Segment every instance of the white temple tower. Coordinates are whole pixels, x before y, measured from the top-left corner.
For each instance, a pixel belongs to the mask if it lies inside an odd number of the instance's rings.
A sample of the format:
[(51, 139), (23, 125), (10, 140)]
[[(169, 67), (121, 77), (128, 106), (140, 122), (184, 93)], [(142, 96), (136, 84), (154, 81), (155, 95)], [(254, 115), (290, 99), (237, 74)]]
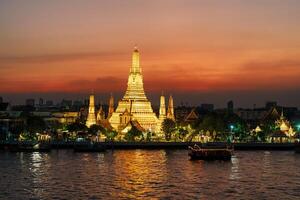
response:
[(87, 119), (86, 124), (87, 127), (89, 127), (94, 124), (96, 124), (95, 106), (94, 103), (94, 96), (95, 95), (91, 94), (89, 100), (89, 110)]
[(169, 100), (167, 114), (167, 118), (170, 119), (171, 119), (175, 121), (174, 108), (173, 98), (170, 94)]

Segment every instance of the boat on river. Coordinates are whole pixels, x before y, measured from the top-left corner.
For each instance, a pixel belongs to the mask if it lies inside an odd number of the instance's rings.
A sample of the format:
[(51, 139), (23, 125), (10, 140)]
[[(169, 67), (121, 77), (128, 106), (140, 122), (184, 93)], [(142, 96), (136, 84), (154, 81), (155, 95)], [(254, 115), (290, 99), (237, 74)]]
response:
[(189, 146), (189, 152), (188, 154), (192, 160), (222, 160), (226, 161), (231, 160), (231, 159), (233, 152), (233, 147), (231, 146), (205, 146), (203, 145), (199, 146), (195, 144), (194, 146)]

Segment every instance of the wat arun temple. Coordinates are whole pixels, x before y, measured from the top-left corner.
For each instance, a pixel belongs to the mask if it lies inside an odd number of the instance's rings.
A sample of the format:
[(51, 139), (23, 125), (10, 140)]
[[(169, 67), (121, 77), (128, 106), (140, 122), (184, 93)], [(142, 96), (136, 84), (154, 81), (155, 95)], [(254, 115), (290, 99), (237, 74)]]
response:
[(101, 106), (97, 114), (95, 111), (94, 95), (90, 95), (90, 100), (89, 111), (86, 124), (89, 127), (94, 124), (105, 123), (110, 125), (115, 131), (126, 133), (134, 126), (141, 130), (145, 132), (161, 132), (162, 126), (163, 121), (167, 118), (175, 120), (173, 102), (172, 96), (169, 97), (169, 102), (167, 111), (166, 112), (165, 97), (162, 95), (160, 98), (160, 106), (158, 118), (152, 108), (151, 103), (147, 98), (144, 89), (142, 70), (140, 63), (140, 54), (137, 48), (135, 48), (132, 55), (132, 63), (130, 69), (127, 85), (127, 89), (123, 98), (119, 101), (116, 109), (114, 111), (114, 100), (112, 95), (109, 102), (109, 110), (106, 119)]

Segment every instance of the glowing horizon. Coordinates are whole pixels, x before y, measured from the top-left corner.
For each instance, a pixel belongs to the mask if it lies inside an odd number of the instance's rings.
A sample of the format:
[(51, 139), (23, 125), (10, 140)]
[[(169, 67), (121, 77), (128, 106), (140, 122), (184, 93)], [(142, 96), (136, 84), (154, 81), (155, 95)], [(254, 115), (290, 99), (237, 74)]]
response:
[(191, 93), (196, 92), (233, 91), (244, 91), (269, 90), (291, 90), (300, 91), (300, 58), (300, 28), (298, 19), (300, 18), (300, 2), (291, 0), (287, 1), (273, 0), (253, 1), (249, 2), (232, 0), (224, 2), (215, 0), (211, 1), (159, 1), (143, 2), (134, 0), (126, 1), (72, 1), (72, 5), (67, 1), (50, 1), (42, 2), (30, 0), (25, 2), (13, 1), (4, 1), (0, 3), (0, 25), (4, 31), (0, 34), (0, 70), (1, 74), (0, 85), (0, 93), (48, 93), (62, 92), (77, 93), (90, 91), (93, 89), (97, 92), (121, 92), (125, 91), (133, 47), (137, 43), (141, 54), (141, 64), (143, 72), (146, 92), (174, 91)]

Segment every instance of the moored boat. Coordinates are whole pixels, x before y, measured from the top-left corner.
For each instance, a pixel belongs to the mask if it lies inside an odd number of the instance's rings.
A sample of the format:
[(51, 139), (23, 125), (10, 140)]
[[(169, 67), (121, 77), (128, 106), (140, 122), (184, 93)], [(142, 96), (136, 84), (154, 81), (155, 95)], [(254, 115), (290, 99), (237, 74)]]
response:
[(192, 146), (194, 147), (189, 146), (189, 154), (188, 154), (192, 160), (231, 160), (232, 154), (233, 154), (233, 150), (232, 147), (227, 146), (225, 147), (221, 146), (217, 146), (201, 147), (197, 145)]

